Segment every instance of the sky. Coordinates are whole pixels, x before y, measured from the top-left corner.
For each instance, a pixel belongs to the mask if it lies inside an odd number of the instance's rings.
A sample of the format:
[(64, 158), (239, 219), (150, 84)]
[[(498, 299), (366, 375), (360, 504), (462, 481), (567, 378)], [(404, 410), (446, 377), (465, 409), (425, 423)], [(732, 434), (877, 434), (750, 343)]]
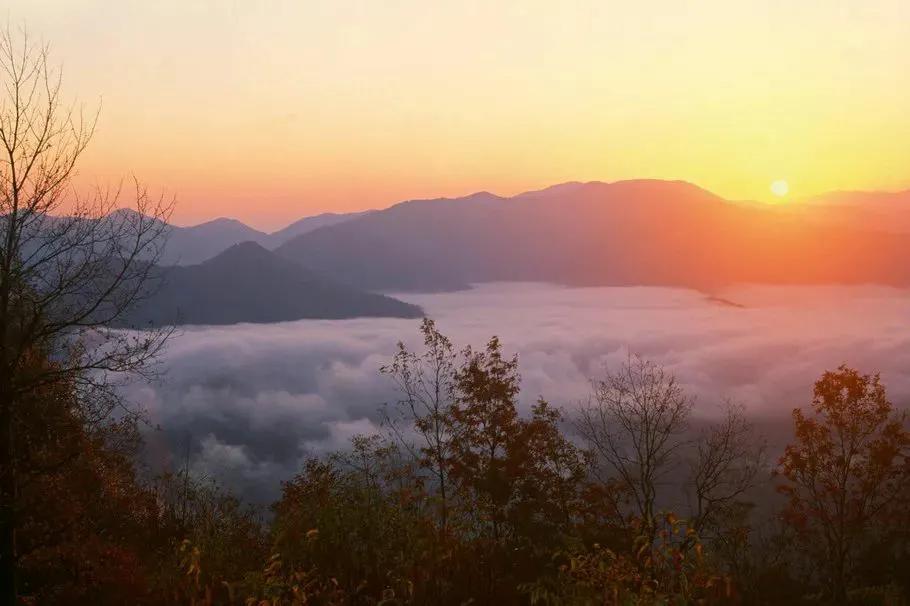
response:
[[(569, 288), (545, 284), (493, 283), (462, 292), (399, 296), (422, 306), (456, 347), (482, 347), (494, 333), (500, 337), (506, 354), (518, 354), (521, 378), (520, 410), (526, 414), (539, 396), (572, 415), (591, 392), (591, 382), (619, 369), (630, 352), (660, 364), (676, 376), (687, 395), (696, 398), (695, 418), (717, 420), (726, 399), (742, 406), (770, 444), (778, 446), (792, 409), (810, 404), (813, 383), (824, 372), (845, 363), (865, 373), (878, 369), (891, 401), (902, 410), (910, 406), (910, 336), (904, 328), (910, 309), (910, 291), (875, 286), (847, 287), (739, 286), (717, 293), (738, 306), (724, 305), (693, 290), (646, 287)], [(288, 323), (185, 327), (169, 341), (161, 362), (165, 380), (149, 384), (141, 380), (128, 387), (128, 401), (145, 409), (151, 422), (146, 438), (149, 462), (154, 466), (177, 464), (170, 455), (192, 445), (192, 465), (200, 476), (217, 478), (253, 501), (265, 503), (275, 499), (281, 483), (299, 470), (305, 458), (344, 448), (352, 435), (379, 431), (381, 405), (399, 400), (393, 381), (378, 370), (392, 359), (399, 339), (418, 352), (422, 346), (418, 320), (369, 318), (338, 321), (306, 320)]]
[(509, 195), (566, 181), (658, 178), (690, 180), (727, 198), (772, 200), (771, 183), (786, 180), (791, 199), (837, 189), (901, 189), (910, 187), (910, 4), (904, 0), (695, 0), (691, 1), (413, 0), (6, 0), (5, 18), (51, 44), (52, 60), (63, 64), (65, 92), (91, 108), (101, 104), (99, 130), (80, 167), (79, 184), (111, 183), (134, 174), (153, 189), (177, 196), (176, 224), (189, 224), (221, 216), (234, 217), (267, 230), (312, 213), (384, 207), (405, 199), (456, 196), (483, 190)]

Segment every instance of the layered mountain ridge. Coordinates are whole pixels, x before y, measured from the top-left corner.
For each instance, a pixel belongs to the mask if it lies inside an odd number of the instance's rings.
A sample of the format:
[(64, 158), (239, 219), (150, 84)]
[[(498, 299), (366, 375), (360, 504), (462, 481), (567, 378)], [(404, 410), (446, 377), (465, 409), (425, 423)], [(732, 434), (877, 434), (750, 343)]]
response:
[(422, 316), (422, 310), (418, 307), (381, 294), (366, 292), (337, 282), (276, 255), (254, 241), (234, 245), (208, 261), (195, 265), (158, 268), (160, 284), (153, 293), (127, 315), (120, 319), (119, 326), (139, 329), (174, 324), (200, 324), (217, 325), (239, 323), (266, 323), (310, 319), (343, 319), (363, 317), (387, 317), (416, 318)]
[[(459, 290), (474, 282), (528, 280), (577, 285), (665, 285), (706, 289), (737, 282), (784, 284), (851, 283), (869, 282), (893, 285), (910, 285), (910, 271), (898, 260), (910, 253), (910, 234), (883, 230), (862, 207), (852, 212), (869, 219), (868, 225), (855, 217), (851, 221), (827, 219), (828, 205), (780, 206), (730, 202), (704, 189), (683, 181), (636, 180), (613, 183), (569, 183), (504, 199), (485, 192), (461, 198), (410, 201), (333, 226), (321, 228), (295, 238), (278, 247), (275, 253), (360, 288), (385, 291), (422, 291)], [(901, 214), (910, 216), (910, 209), (898, 209)]]

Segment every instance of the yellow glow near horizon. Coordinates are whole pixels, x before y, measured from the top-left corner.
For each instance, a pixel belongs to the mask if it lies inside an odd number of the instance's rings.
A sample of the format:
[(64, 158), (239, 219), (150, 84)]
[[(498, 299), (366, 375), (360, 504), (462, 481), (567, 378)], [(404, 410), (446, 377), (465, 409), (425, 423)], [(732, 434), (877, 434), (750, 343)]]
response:
[(651, 1), (452, 0), (428, 3), (421, 0), (158, 0), (8, 0), (7, 17), (51, 44), (52, 60), (64, 63), (64, 91), (91, 106), (103, 98), (100, 126), (81, 167), (81, 180), (108, 182), (131, 174), (179, 196), (178, 223), (229, 215), (262, 227), (274, 227), (309, 213), (381, 207), (407, 198), (461, 195), (482, 189), (508, 195), (569, 180), (686, 179), (730, 199), (771, 200), (767, 176), (783, 173), (800, 182), (800, 196), (836, 189), (898, 189), (910, 186), (910, 4), (904, 0), (854, 2), (762, 0)]

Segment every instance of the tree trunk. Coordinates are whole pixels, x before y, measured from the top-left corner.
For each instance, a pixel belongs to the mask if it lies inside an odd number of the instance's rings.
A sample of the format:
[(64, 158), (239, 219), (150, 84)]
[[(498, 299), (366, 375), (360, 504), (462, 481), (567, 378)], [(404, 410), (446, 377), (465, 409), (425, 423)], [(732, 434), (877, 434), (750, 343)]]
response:
[(833, 603), (839, 606), (846, 606), (848, 602), (847, 598), (846, 577), (846, 555), (842, 549), (838, 549), (835, 560), (832, 578), (832, 587)]
[(12, 402), (9, 389), (0, 385), (0, 606), (17, 606), (17, 596), (16, 506), (15, 449), (14, 451)]

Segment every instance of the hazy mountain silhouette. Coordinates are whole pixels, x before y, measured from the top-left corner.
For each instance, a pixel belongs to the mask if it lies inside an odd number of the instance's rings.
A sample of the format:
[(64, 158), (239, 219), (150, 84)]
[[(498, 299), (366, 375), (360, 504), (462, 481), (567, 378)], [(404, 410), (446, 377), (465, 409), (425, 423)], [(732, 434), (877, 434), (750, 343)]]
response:
[(269, 235), (254, 229), (235, 219), (219, 218), (198, 225), (185, 227), (170, 226), (168, 237), (161, 263), (167, 265), (175, 264), (186, 265), (196, 264), (211, 258), (238, 243), (250, 241), (265, 245), (269, 243)]
[[(793, 212), (801, 212), (814, 215), (824, 221), (889, 232), (910, 234), (910, 190), (894, 192), (856, 191), (837, 191), (806, 199), (797, 204), (789, 205)], [(819, 208), (824, 208), (824, 212), (818, 212)]]
[(821, 220), (831, 204), (806, 205), (800, 209), (750, 203), (732, 203), (689, 183), (677, 181), (639, 180), (613, 183), (569, 183), (505, 199), (485, 192), (461, 198), (411, 201), (296, 237), (276, 249), (277, 254), (366, 290), (416, 291), (455, 290), (474, 282), (498, 280), (539, 280), (576, 285), (671, 285), (706, 288), (737, 282), (780, 283), (855, 283), (910, 284), (910, 271), (903, 261), (910, 252), (910, 235), (879, 230), (874, 222)]
[(193, 226), (169, 226), (168, 232), (169, 236), (160, 262), (164, 265), (186, 265), (197, 264), (211, 258), (236, 244), (251, 241), (270, 249), (274, 248), (294, 237), (324, 226), (334, 225), (358, 216), (364, 213), (326, 213), (303, 218), (274, 233), (266, 233), (255, 229), (235, 219), (227, 218), (220, 218)]
[(162, 268), (162, 286), (127, 317), (119, 325), (140, 328), (165, 324), (228, 324), (242, 322), (262, 323), (305, 319), (335, 319), (361, 317), (419, 317), (423, 314), (419, 307), (382, 295), (362, 291), (330, 280), (276, 255), (253, 241), (232, 246), (217, 256), (200, 264)]
[(304, 218), (297, 221), (280, 230), (270, 233), (268, 241), (270, 247), (276, 247), (299, 235), (311, 232), (316, 229), (341, 223), (374, 211), (361, 211), (363, 212), (343, 213), (333, 213), (329, 212)]

